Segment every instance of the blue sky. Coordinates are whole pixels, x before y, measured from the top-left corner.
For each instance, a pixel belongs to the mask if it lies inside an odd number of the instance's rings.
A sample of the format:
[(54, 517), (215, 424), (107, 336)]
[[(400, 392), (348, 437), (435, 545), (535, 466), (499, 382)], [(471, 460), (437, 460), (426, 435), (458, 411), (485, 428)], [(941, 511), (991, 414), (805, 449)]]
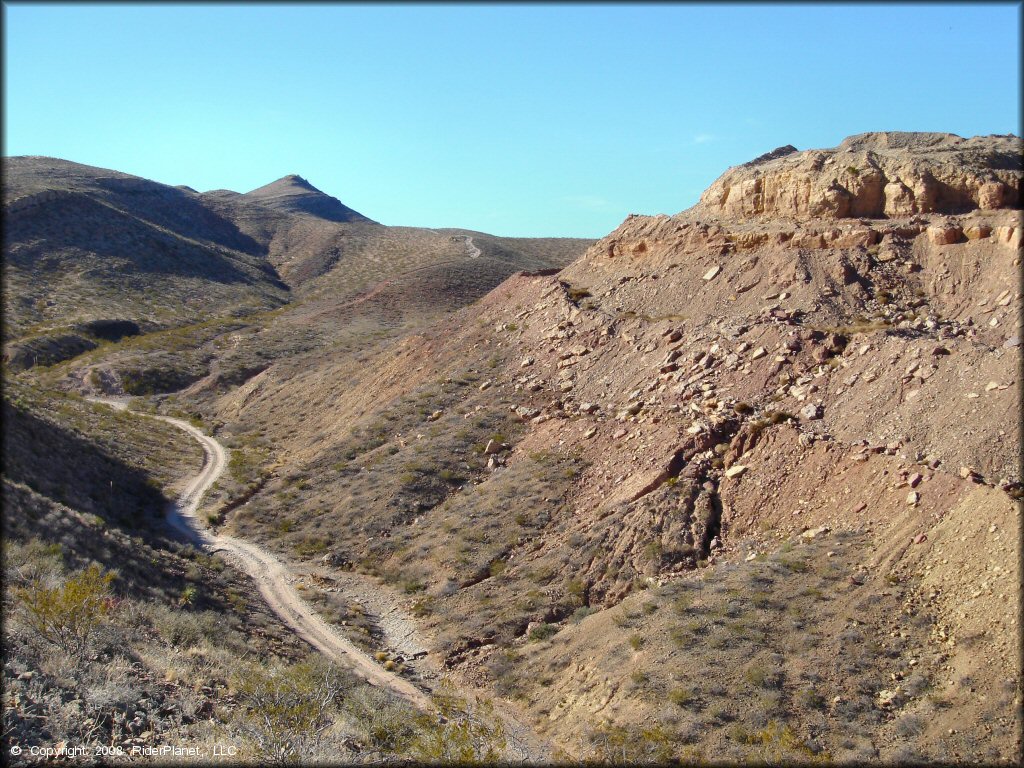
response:
[(50, 155), (194, 188), (248, 190), (295, 172), (351, 207), (385, 224), (467, 228), (511, 236), (603, 236), (630, 213), (674, 213), (686, 208), (728, 167), (789, 142), (801, 149), (834, 146), (847, 135), (873, 130), (937, 130), (966, 135), (1020, 132), (1020, 4), (862, 5), (437, 5), (57, 5), (4, 3), (4, 155)]

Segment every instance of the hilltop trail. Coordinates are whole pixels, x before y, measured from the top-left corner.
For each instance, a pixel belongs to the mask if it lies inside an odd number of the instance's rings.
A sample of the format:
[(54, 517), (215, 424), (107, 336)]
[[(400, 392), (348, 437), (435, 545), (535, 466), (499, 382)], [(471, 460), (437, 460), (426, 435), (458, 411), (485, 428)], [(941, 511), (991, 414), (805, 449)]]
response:
[[(300, 637), (329, 658), (351, 667), (355, 673), (372, 685), (387, 688), (416, 707), (428, 711), (435, 710), (430, 696), (410, 682), (381, 668), (372, 658), (348, 640), (338, 635), (302, 598), (291, 584), (294, 579), (287, 566), (274, 555), (253, 543), (229, 536), (212, 534), (198, 521), (197, 512), (203, 495), (219, 478), (228, 466), (228, 450), (219, 442), (184, 420), (140, 412), (139, 416), (161, 420), (187, 432), (202, 445), (205, 454), (202, 468), (187, 484), (176, 501), (168, 505), (167, 524), (185, 540), (206, 550), (226, 552), (236, 565), (253, 579), (270, 609)], [(503, 722), (508, 740), (508, 751), (523, 761), (543, 761), (550, 756), (550, 747), (517, 718), (502, 702), (494, 701), (495, 711)], [(91, 401), (107, 405), (118, 410), (126, 410), (129, 398), (89, 397)]]

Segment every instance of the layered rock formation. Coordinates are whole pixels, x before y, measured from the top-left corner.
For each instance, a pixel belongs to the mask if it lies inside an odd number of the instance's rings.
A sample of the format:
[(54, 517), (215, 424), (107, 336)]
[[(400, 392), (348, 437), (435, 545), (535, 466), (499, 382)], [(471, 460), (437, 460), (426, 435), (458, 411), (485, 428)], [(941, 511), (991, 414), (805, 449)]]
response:
[(961, 214), (975, 209), (988, 210), (1019, 207), (1022, 175), (1021, 139), (1011, 136), (990, 136), (965, 139), (952, 134), (887, 132), (862, 134), (848, 138), (835, 149), (795, 152), (781, 148), (755, 161), (726, 171), (701, 197), (700, 206), (706, 214), (734, 217), (817, 217), (833, 219), (856, 217), (878, 218), (907, 216), (919, 213)]

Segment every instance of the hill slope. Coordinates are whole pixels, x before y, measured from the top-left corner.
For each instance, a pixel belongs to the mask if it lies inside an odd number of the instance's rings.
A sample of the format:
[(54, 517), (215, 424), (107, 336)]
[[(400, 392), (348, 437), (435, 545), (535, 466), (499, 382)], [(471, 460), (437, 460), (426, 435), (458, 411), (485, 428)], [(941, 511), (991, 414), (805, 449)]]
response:
[[(289, 285), (290, 302), (279, 309), (123, 338), (18, 381), (161, 394), (150, 403), (199, 415), (234, 452), (232, 476), (210, 498), (210, 524), (274, 550), (309, 575), (309, 598), (371, 648), (426, 648), (427, 656), (402, 662), (506, 698), (569, 758), (627, 761), (1020, 762), (1020, 537), (1021, 143), (1016, 137), (882, 133), (854, 136), (832, 150), (779, 149), (724, 173), (693, 208), (673, 216), (632, 216), (597, 243), (509, 240), (466, 231), (386, 227), (367, 221), (337, 221), (223, 190), (192, 197), (220, 223), (204, 242), (245, 245)], [(18, 423), (19, 435), (45, 434), (27, 417)]]
[(344, 205), (336, 199), (323, 193), (300, 176), (292, 174), (246, 193), (245, 197), (252, 199), (267, 207), (289, 213), (301, 213), (336, 222), (370, 222), (368, 218)]
[[(1019, 531), (1020, 195), (1019, 139), (889, 134), (857, 137), (835, 149), (783, 154), (728, 171), (693, 209), (671, 217), (632, 217), (557, 275), (516, 275), (471, 306), (353, 366), (328, 354), (299, 369), (270, 368), (210, 405), (227, 433), (272, 445), (269, 481), (228, 517), (228, 527), (291, 555), (347, 563), (405, 591), (439, 662), (473, 682), (517, 698), (574, 757), (614, 755), (618, 745), (649, 757), (886, 759), (1011, 760), (1019, 751), (1018, 629), (1019, 571), (1014, 545)], [(862, 206), (880, 187), (882, 203)], [(842, 672), (822, 671), (838, 657)]]
[(4, 239), (6, 362), (13, 370), (74, 360), (46, 379), (52, 383), (64, 377), (101, 391), (143, 393), (176, 391), (205, 378), (217, 386), (231, 386), (276, 360), (331, 345), (356, 347), (371, 338), (390, 337), (408, 327), (418, 327), (481, 296), (515, 271), (562, 266), (584, 250), (589, 240), (496, 238), (480, 233), (380, 226), (293, 175), (245, 194), (222, 190), (200, 194), (186, 187), (171, 187), (121, 173), (50, 158), (21, 157), (6, 159)]

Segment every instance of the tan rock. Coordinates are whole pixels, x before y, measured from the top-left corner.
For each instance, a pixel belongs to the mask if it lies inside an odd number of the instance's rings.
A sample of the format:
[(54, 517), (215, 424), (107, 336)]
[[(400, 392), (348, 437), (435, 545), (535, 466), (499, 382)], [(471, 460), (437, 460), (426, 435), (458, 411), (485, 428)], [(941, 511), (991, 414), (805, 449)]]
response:
[(964, 228), (964, 235), (970, 240), (984, 239), (990, 236), (992, 232), (992, 227), (986, 224), (973, 224)]
[(736, 217), (765, 216), (841, 218), (850, 217), (902, 217), (920, 213), (958, 213), (966, 208), (1001, 209), (1019, 205), (1020, 167), (995, 165), (990, 158), (1005, 154), (1020, 155), (1020, 139), (1009, 136), (980, 136), (967, 139), (950, 134), (889, 132), (863, 134), (846, 139), (836, 148), (765, 156), (728, 170), (701, 196), (700, 207), (711, 213)]
[(885, 185), (884, 190), (884, 205), (883, 210), (886, 216), (893, 217), (908, 216), (917, 213), (913, 192), (897, 178)]
[(938, 245), (951, 244), (955, 243), (962, 239), (963, 235), (963, 231), (960, 227), (955, 225), (946, 224), (944, 225), (935, 225), (927, 227), (926, 234), (931, 242)]
[(1000, 182), (988, 182), (980, 185), (978, 189), (977, 200), (978, 206), (983, 210), (1002, 209), (1006, 195), (1006, 185)]

